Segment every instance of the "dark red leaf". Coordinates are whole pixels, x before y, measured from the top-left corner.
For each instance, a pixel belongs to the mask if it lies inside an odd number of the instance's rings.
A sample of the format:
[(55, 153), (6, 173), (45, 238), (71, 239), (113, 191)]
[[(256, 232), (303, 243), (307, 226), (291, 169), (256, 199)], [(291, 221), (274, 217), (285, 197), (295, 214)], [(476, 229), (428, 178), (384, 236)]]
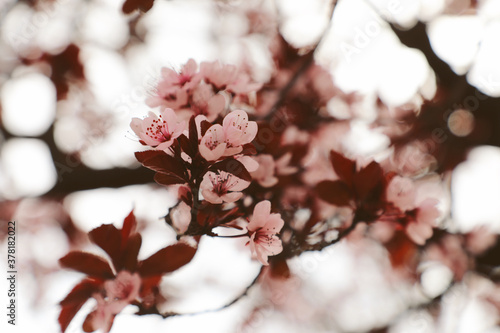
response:
[(59, 315), (58, 320), (62, 332), (64, 333), (71, 321), (83, 305), (85, 301), (80, 304), (76, 303), (72, 303), (68, 305), (62, 306), (61, 311)]
[(149, 276), (160, 275), (174, 271), (188, 263), (189, 263), (196, 253), (196, 249), (184, 243), (176, 243), (176, 244), (169, 246), (160, 250), (148, 258), (141, 262), (140, 262), (138, 270), (141, 276)]
[(139, 11), (145, 12), (149, 11), (152, 7), (154, 3), (154, 0), (126, 0), (123, 5), (122, 8), (123, 13), (128, 14), (132, 13), (135, 10), (141, 10)]
[(375, 190), (381, 190), (380, 187), (384, 180), (383, 170), (377, 162), (373, 161), (367, 166), (360, 170), (355, 176), (353, 181), (354, 189), (358, 199), (362, 201), (368, 197)]
[(93, 277), (96, 277), (104, 279), (112, 279), (114, 275), (111, 268), (106, 260), (100, 257), (93, 254), (77, 251), (72, 251), (65, 256), (59, 260), (60, 265), (63, 267), (81, 272)]
[(189, 124), (189, 138), (190, 144), (193, 150), (197, 150), (198, 144), (198, 140), (199, 140), (198, 136), (198, 132), (194, 116), (193, 115), (190, 119)]
[(61, 311), (58, 319), (62, 332), (66, 330), (69, 324), (76, 314), (87, 300), (91, 297), (93, 293), (98, 291), (102, 285), (102, 281), (95, 280), (89, 279), (84, 279), (72, 289), (68, 295), (60, 302), (61, 307)]
[(206, 132), (212, 125), (213, 124), (205, 120), (202, 120), (200, 124), (200, 131), (202, 136), (204, 136)]
[(137, 160), (141, 163), (145, 162), (146, 160), (154, 157), (160, 155), (164, 154), (164, 152), (163, 151), (155, 150), (145, 150), (147, 151), (135, 152), (135, 156)]
[(131, 235), (128, 240), (122, 254), (122, 258), (119, 269), (121, 270), (124, 269), (132, 272), (136, 270), (138, 261), (137, 259), (139, 251), (141, 247), (142, 242), (142, 238), (140, 234), (136, 233)]
[(161, 275), (155, 275), (157, 276), (143, 277), (142, 278), (142, 283), (140, 293), (140, 297), (144, 299), (145, 298), (149, 298), (153, 293), (153, 296), (158, 293), (158, 285), (161, 280)]
[(83, 302), (82, 304), (89, 298), (91, 297), (93, 293), (98, 291), (103, 285), (103, 280), (95, 279), (85, 278), (72, 289), (69, 293), (59, 304), (62, 306), (68, 305), (74, 303), (78, 303)]
[(330, 153), (330, 161), (332, 165), (334, 170), (339, 177), (343, 181), (351, 187), (353, 176), (356, 171), (356, 162), (349, 159), (345, 157), (341, 154), (333, 150)]
[(202, 202), (202, 203), (193, 207), (194, 213), (195, 216), (199, 225), (202, 226), (210, 225), (213, 218), (212, 215), (215, 205), (213, 205), (205, 201)]
[(116, 267), (120, 257), (120, 253), (122, 238), (120, 231), (114, 225), (110, 224), (106, 224), (94, 229), (89, 232), (89, 237), (92, 242), (102, 248), (109, 256)]
[(225, 224), (235, 220), (236, 219), (243, 216), (244, 214), (239, 207), (234, 207), (234, 208), (226, 212), (221, 212), (224, 213), (221, 217), (220, 214), (218, 220), (219, 225)]
[(255, 147), (252, 143), (248, 143), (248, 144), (243, 145), (243, 151), (240, 153), (247, 155), (256, 155), (257, 153), (257, 151)]
[(183, 151), (187, 154), (192, 158), (196, 155), (197, 151), (196, 149), (192, 149), (195, 147), (192, 147), (190, 142), (188, 138), (183, 134), (182, 133), (177, 139)]
[(162, 174), (163, 173), (159, 173), (155, 174), (154, 179), (158, 184), (163, 185), (183, 184), (187, 182), (185, 180), (174, 175)]
[(247, 181), (251, 181), (252, 177), (243, 164), (235, 159), (231, 158), (228, 158), (216, 163), (209, 168), (209, 170), (214, 171), (219, 170), (227, 172), (232, 174), (242, 179)]
[(192, 206), (193, 202), (193, 196), (190, 188), (186, 186), (180, 186), (178, 190), (178, 196), (180, 200), (184, 201), (187, 205)]
[[(160, 154), (155, 154), (149, 157), (140, 162), (146, 167), (157, 172), (167, 174), (178, 176), (180, 178), (184, 178), (186, 175), (186, 168), (182, 159), (171, 156), (162, 151), (161, 150)], [(137, 157), (138, 152), (135, 156)]]
[(126, 244), (128, 239), (131, 234), (135, 233), (137, 224), (136, 219), (134, 215), (132, 210), (129, 214), (124, 220), (124, 221), (121, 232), (121, 248), (125, 247)]
[(337, 180), (338, 181), (325, 180), (316, 185), (315, 191), (321, 199), (331, 204), (339, 206), (347, 206), (353, 198), (353, 194), (351, 190), (347, 184), (341, 181)]

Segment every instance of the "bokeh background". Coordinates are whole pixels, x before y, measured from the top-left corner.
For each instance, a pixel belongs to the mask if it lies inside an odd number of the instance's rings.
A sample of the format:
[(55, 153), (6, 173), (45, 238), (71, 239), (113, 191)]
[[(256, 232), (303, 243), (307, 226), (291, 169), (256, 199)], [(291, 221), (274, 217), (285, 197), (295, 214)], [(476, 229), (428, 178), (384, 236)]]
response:
[[(133, 154), (142, 148), (129, 126), (132, 117), (143, 117), (149, 110), (144, 101), (153, 91), (163, 66), (179, 69), (188, 59), (251, 64), (254, 79), (263, 83), (270, 77), (272, 62), (265, 30), (277, 27), (285, 39), (295, 47), (306, 49), (321, 39), (315, 60), (331, 71), (337, 88), (359, 96), (356, 115), (344, 145), (354, 154), (372, 157), (388, 148), (389, 138), (369, 126), (376, 116), (374, 101), (379, 97), (388, 107), (417, 103), (420, 95), (430, 99), (436, 92), (436, 77), (421, 51), (403, 46), (385, 20), (410, 28), (420, 21), (427, 22), (427, 32), (434, 52), (458, 74), (467, 76), (467, 81), (489, 96), (500, 97), (500, 2), (496, 0), (340, 0), (330, 23), (329, 0), (157, 0), (145, 14), (136, 9), (125, 15), (123, 0), (0, 0), (0, 218), (2, 222), (0, 271), (6, 271), (6, 221), (17, 221), (18, 326), (7, 326), (4, 313), (0, 313), (2, 332), (58, 332), (58, 303), (81, 278), (79, 274), (61, 270), (56, 261), (71, 249), (99, 250), (88, 243), (85, 233), (104, 223), (119, 224), (133, 208), (140, 222), (144, 240), (140, 259), (175, 241), (175, 234), (161, 219), (175, 202), (174, 194), (152, 182), (152, 172), (138, 166)], [(430, 310), (411, 306), (412, 286), (392, 282), (387, 276), (390, 264), (385, 253), (373, 243), (360, 249), (343, 243), (318, 253), (305, 254), (290, 263), (298, 278), (281, 288), (295, 298), (286, 304), (258, 303), (265, 290), (255, 290), (225, 311), (165, 319), (133, 316), (133, 306), (117, 317), (112, 332), (193, 332), (200, 330), (207, 332), (366, 332), (388, 326), (389, 332), (498, 332), (496, 311), (479, 299), (474, 289), (460, 286), (448, 294), (441, 319), (436, 322)], [(240, 240), (205, 239), (192, 263), (164, 279), (164, 291), (172, 300), (172, 308), (183, 313), (217, 308), (237, 296), (257, 275), (260, 266), (250, 260)], [(440, 209), (451, 212), (448, 229), (466, 232), (481, 224), (500, 232), (500, 148), (484, 146), (475, 148), (450, 176), (451, 195), (444, 196)], [(448, 286), (452, 274), (445, 266), (429, 267), (422, 283), (429, 295), (439, 295)], [(348, 105), (335, 98), (329, 102), (328, 112), (340, 119), (349, 117)], [(80, 332), (83, 319), (94, 304), (88, 302), (66, 332)], [(1, 308), (5, 308), (7, 283), (0, 277)], [(148, 7), (148, 1), (128, 1), (129, 5), (140, 4)], [(259, 29), (255, 29), (255, 13), (259, 20)]]

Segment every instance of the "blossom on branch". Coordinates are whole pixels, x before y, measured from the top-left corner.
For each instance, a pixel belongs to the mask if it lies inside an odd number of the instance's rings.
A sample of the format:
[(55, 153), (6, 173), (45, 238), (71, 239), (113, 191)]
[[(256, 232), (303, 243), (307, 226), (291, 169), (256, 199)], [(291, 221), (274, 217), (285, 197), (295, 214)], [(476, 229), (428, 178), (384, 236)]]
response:
[(172, 145), (175, 139), (181, 135), (185, 128), (185, 121), (178, 122), (175, 112), (172, 109), (166, 108), (161, 110), (159, 116), (150, 111), (148, 115), (145, 119), (133, 118), (130, 125), (132, 129), (139, 138), (141, 143), (155, 148), (159, 150), (166, 150)]
[(204, 176), (200, 186), (203, 197), (209, 202), (215, 204), (220, 204), (224, 202), (234, 202), (240, 199), (244, 195), (240, 191), (246, 188), (250, 185), (250, 182), (244, 180), (224, 171), (219, 171), (218, 174), (209, 171)]
[(105, 294), (96, 293), (91, 296), (96, 299), (97, 303), (95, 308), (87, 317), (83, 325), (85, 331), (94, 331), (100, 329), (104, 332), (109, 332), (112, 326), (115, 316), (121, 312), (125, 307), (133, 302), (139, 295), (140, 286), (142, 285), (141, 279), (138, 273), (131, 273), (127, 271), (120, 271), (114, 280), (108, 280), (104, 282), (104, 288)]
[(161, 71), (162, 77), (156, 89), (156, 95), (149, 97), (146, 102), (151, 107), (162, 106), (176, 109), (180, 107), (185, 106), (188, 102), (189, 94), (190, 90), (196, 87), (201, 80), (201, 76), (197, 71), (197, 64), (193, 59), (189, 59), (187, 63), (182, 68), (179, 73), (169, 68), (164, 67)]
[(230, 113), (224, 118), (222, 127), (225, 135), (226, 149), (224, 153), (225, 156), (230, 156), (239, 153), (243, 150), (242, 146), (253, 141), (257, 133), (258, 129), (257, 123), (254, 121), (248, 121), (248, 114), (242, 110), (235, 110)]
[(226, 145), (224, 131), (222, 125), (217, 124), (210, 127), (205, 134), (201, 140), (199, 147), (199, 151), (202, 156), (208, 161), (214, 161), (220, 158), (224, 153), (226, 149)]
[(250, 238), (249, 243), (251, 251), (263, 265), (268, 265), (268, 256), (272, 256), (280, 253), (283, 249), (281, 240), (277, 235), (284, 226), (284, 222), (280, 214), (277, 213), (271, 214), (271, 205), (270, 201), (267, 200), (260, 202), (255, 206), (252, 217), (247, 227)]

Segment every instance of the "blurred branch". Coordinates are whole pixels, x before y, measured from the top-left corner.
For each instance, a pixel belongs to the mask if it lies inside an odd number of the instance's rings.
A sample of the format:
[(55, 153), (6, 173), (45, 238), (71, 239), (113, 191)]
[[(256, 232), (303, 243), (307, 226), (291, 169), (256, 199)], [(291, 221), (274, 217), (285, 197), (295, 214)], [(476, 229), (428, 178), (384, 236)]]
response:
[[(500, 98), (486, 95), (467, 81), (466, 75), (457, 75), (447, 63), (438, 57), (432, 48), (427, 31), (427, 25), (423, 22), (419, 22), (411, 28), (405, 30), (395, 24), (390, 22), (370, 0), (365, 0), (366, 4), (370, 6), (381, 18), (385, 20), (403, 45), (420, 50), (424, 55), (429, 65), (435, 73), (438, 86), (436, 95), (433, 100), (425, 102), (422, 106), (420, 112), (408, 122), (412, 123), (412, 129), (400, 137), (392, 138), (392, 144), (400, 146), (414, 140), (433, 140), (433, 146), (430, 152), (438, 161), (438, 172), (452, 169), (466, 158), (466, 154), (471, 148), (481, 145), (491, 145), (500, 147), (500, 115), (496, 110), (500, 109)], [(474, 129), (469, 135), (462, 137), (457, 136), (450, 131), (448, 125), (448, 119), (452, 112), (458, 109), (468, 109), (474, 117)], [(498, 83), (493, 76), (483, 78), (488, 89), (494, 91), (498, 90)], [(436, 131), (441, 133), (436, 141), (435, 135)]]
[(160, 315), (165, 318), (176, 316), (193, 316), (208, 313), (216, 312), (221, 311), (231, 306), (236, 303), (244, 297), (248, 295), (249, 290), (255, 285), (264, 270), (264, 266), (261, 266), (259, 272), (252, 282), (244, 289), (242, 293), (241, 293), (228, 303), (222, 306), (212, 309), (189, 313), (179, 313), (173, 312), (159, 313), (156, 307), (147, 309), (142, 306), (142, 304), (133, 304), (139, 307), (139, 311), (135, 314), (140, 315), (155, 314)]
[(327, 241), (323, 240), (317, 243), (304, 248), (302, 252), (309, 251), (320, 251), (325, 248), (329, 246), (333, 245), (339, 242), (350, 234), (362, 220), (355, 216), (350, 226), (343, 230), (339, 232), (339, 234), (337, 238), (331, 241)]

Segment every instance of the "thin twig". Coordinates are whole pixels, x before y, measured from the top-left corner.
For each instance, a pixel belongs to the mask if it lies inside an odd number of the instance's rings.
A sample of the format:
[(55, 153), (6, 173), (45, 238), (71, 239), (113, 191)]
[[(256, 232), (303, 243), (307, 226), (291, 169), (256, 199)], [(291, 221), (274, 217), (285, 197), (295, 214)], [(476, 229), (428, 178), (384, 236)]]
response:
[(318, 243), (311, 245), (305, 249), (304, 250), (303, 252), (308, 251), (320, 251), (325, 248), (329, 246), (333, 245), (339, 242), (346, 237), (355, 229), (357, 225), (362, 220), (354, 219), (350, 226), (347, 228), (339, 232), (339, 234), (337, 238), (333, 240), (328, 242), (324, 240)]
[(225, 309), (231, 306), (240, 300), (247, 295), (249, 291), (256, 283), (264, 270), (264, 266), (261, 266), (259, 272), (252, 282), (244, 289), (242, 293), (241, 293), (229, 302), (222, 306), (213, 309), (209, 309), (201, 311), (188, 313), (183, 313), (169, 312), (161, 314), (159, 313), (141, 313), (144, 314), (158, 314), (165, 318), (176, 316), (194, 316), (203, 314), (208, 313), (217, 312)]

